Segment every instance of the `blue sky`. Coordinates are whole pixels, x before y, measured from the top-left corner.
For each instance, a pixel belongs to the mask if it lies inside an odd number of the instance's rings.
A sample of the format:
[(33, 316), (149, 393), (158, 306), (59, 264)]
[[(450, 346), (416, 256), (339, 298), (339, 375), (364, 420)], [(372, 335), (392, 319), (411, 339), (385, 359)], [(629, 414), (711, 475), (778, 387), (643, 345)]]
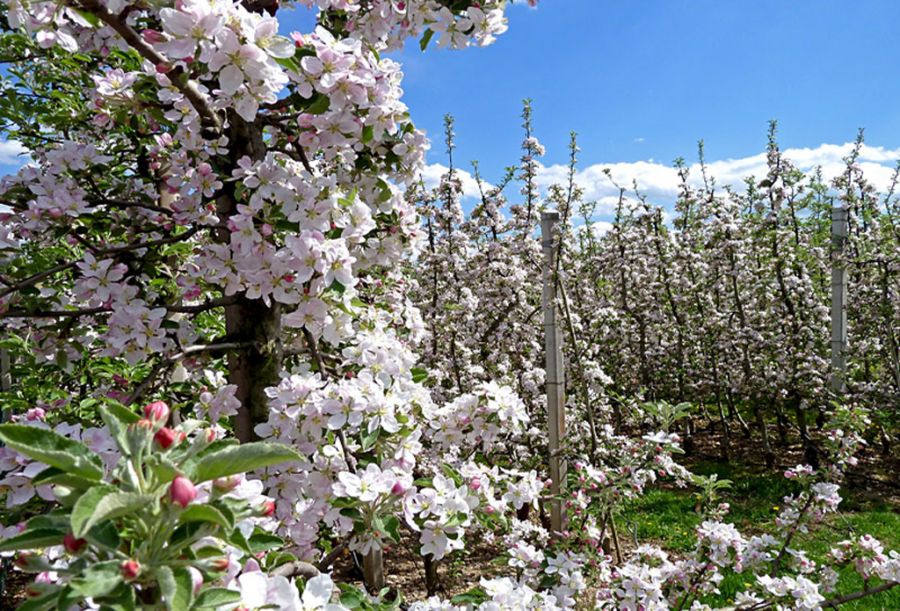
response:
[[(780, 144), (803, 170), (822, 165), (827, 176), (837, 174), (859, 127), (865, 127), (868, 146), (863, 150), (862, 166), (880, 188), (887, 185), (900, 150), (900, 46), (895, 43), (900, 19), (900, 3), (895, 0), (755, 0), (751, 1), (705, 0), (541, 0), (536, 10), (519, 3), (508, 8), (509, 30), (488, 48), (451, 51), (431, 47), (423, 54), (414, 42), (395, 57), (403, 63), (405, 99), (418, 126), (428, 131), (433, 143), (426, 176), (434, 184), (445, 161), (441, 136), (443, 114), (456, 116), (457, 165), (468, 168), (471, 160), (478, 159), (486, 179), (499, 177), (504, 167), (517, 162), (522, 135), (519, 116), (523, 97), (533, 99), (536, 133), (547, 148), (541, 180), (544, 186), (562, 178), (570, 130), (579, 132), (581, 172), (578, 177), (589, 198), (601, 201), (599, 220), (609, 219), (615, 191), (601, 173), (608, 166), (621, 184), (636, 179), (651, 199), (666, 206), (677, 192), (677, 177), (670, 166), (677, 156), (696, 162), (698, 140), (705, 140), (706, 156), (720, 184), (739, 184), (746, 175), (763, 173), (768, 120), (778, 120)], [(308, 15), (282, 16), (284, 30), (308, 28)]]
[(777, 118), (784, 147), (812, 147), (824, 142), (841, 143), (853, 139), (858, 127), (866, 127), (870, 144), (892, 147), (900, 143), (900, 45), (896, 44), (900, 10), (897, 0), (809, 1), (644, 0), (639, 2), (603, 0), (542, 0), (536, 10), (514, 5), (508, 12), (510, 28), (492, 47), (454, 52), (431, 49), (425, 55), (409, 47), (404, 53), (406, 99), (418, 124), (435, 137), (445, 111), (456, 115), (461, 159), (479, 158), (486, 167), (498, 169), (514, 159), (520, 138), (518, 114), (522, 97), (534, 99), (537, 133), (548, 148), (547, 162), (564, 162), (569, 130), (578, 130), (585, 163), (656, 159), (667, 164), (678, 156), (694, 159), (696, 140), (705, 139), (709, 159), (741, 157), (758, 152), (765, 144), (767, 120)]

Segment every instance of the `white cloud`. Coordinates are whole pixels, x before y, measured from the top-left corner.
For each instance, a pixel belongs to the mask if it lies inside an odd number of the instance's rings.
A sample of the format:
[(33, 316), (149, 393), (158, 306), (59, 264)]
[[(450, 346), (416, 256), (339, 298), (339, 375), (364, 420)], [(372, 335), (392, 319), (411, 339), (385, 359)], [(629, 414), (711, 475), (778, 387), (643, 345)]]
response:
[[(613, 181), (631, 193), (634, 182), (651, 203), (668, 205), (677, 197), (679, 182), (678, 172), (671, 166), (648, 160), (631, 162), (598, 163), (587, 166), (577, 172), (576, 181), (585, 191), (585, 199), (598, 201), (598, 215), (611, 215), (620, 193), (604, 171), (609, 170)], [(844, 171), (844, 159), (855, 145), (849, 142), (842, 144), (822, 144), (814, 148), (797, 148), (784, 150), (784, 155), (805, 172), (821, 166), (825, 181), (829, 181)], [(766, 154), (761, 153), (747, 157), (707, 162), (707, 174), (720, 186), (729, 185), (738, 190), (742, 190), (745, 177), (753, 176), (761, 179), (766, 173)], [(884, 191), (889, 187), (896, 163), (900, 156), (900, 149), (889, 149), (864, 145), (861, 149), (858, 163), (868, 180), (879, 190)], [(541, 188), (566, 181), (567, 169), (566, 165), (541, 166), (538, 181)], [(696, 186), (703, 182), (699, 164), (689, 166), (691, 183)]]
[[(450, 169), (446, 166), (438, 163), (426, 165), (422, 173), (422, 178), (427, 188), (431, 189), (439, 186), (441, 177)], [(478, 184), (473, 175), (469, 172), (464, 170), (456, 169), (455, 172), (461, 183), (464, 197), (481, 198), (481, 193), (479, 189)], [(482, 179), (482, 186), (485, 192), (494, 187)]]
[(601, 237), (607, 233), (613, 228), (613, 224), (611, 222), (603, 221), (596, 221), (590, 224), (591, 229), (594, 235), (598, 237)]
[(0, 165), (13, 165), (15, 166), (22, 165), (26, 160), (22, 155), (27, 151), (21, 143), (14, 141), (0, 140)]

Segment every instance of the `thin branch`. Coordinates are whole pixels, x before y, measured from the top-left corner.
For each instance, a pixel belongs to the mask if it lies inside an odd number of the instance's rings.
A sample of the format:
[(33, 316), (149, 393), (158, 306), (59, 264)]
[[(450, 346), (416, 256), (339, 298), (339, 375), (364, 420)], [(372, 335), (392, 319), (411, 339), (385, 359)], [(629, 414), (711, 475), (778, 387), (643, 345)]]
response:
[(217, 352), (234, 351), (249, 348), (254, 346), (256, 342), (247, 340), (249, 341), (236, 341), (194, 345), (187, 348), (180, 352), (168, 357), (169, 361), (175, 362), (196, 354), (210, 352), (208, 353)]
[(73, 268), (80, 261), (69, 261), (32, 275), (27, 278), (12, 285), (8, 288), (0, 292), (0, 299), (15, 292), (33, 285), (48, 277), (60, 272)]
[(171, 209), (161, 206), (139, 202), (131, 202), (127, 201), (102, 198), (101, 200), (88, 202), (95, 206), (104, 205), (122, 209), (135, 208), (140, 208), (156, 212), (161, 214), (172, 215), (174, 214)]
[[(103, 256), (131, 251), (180, 242), (188, 239), (200, 231), (200, 227), (194, 227), (176, 236), (141, 242), (95, 251), (95, 256)], [(47, 277), (74, 267), (81, 261), (69, 261), (35, 274), (19, 282), (0, 292), (0, 299), (15, 292), (33, 285)]]
[(886, 591), (900, 585), (900, 582), (892, 581), (882, 583), (877, 586), (861, 590), (853, 593), (827, 600), (821, 603), (821, 608), (837, 608), (841, 605), (864, 597)]
[(93, 308), (70, 310), (50, 310), (30, 311), (18, 309), (10, 310), (0, 313), (0, 318), (75, 318), (111, 312), (113, 310), (108, 307), (98, 307)]
[(201, 304), (191, 305), (177, 305), (165, 306), (168, 311), (182, 313), (198, 313), (210, 310), (216, 308), (235, 304), (239, 299), (235, 296), (208, 299)]
[[(325, 366), (320, 353), (316, 339), (307, 327), (303, 327), (303, 335), (314, 363), (320, 373), (324, 376), (326, 372)], [(355, 460), (351, 462), (351, 457), (343, 431), (339, 428), (336, 433), (341, 445), (345, 462), (352, 473), (356, 473), (356, 465)]]
[(137, 402), (146, 392), (158, 378), (162, 372), (170, 368), (177, 362), (192, 355), (207, 352), (220, 352), (245, 349), (253, 346), (254, 342), (250, 341), (224, 342), (196, 345), (190, 346), (182, 351), (161, 360), (156, 363), (149, 374), (140, 383), (123, 403), (128, 404)]
[(285, 563), (269, 571), (270, 575), (286, 577), (287, 578), (299, 576), (308, 579), (318, 576), (320, 572), (316, 566), (307, 562), (298, 560)]
[(111, 254), (115, 254), (148, 248), (163, 245), (177, 243), (189, 239), (200, 231), (200, 227), (193, 227), (187, 231), (176, 236), (151, 240), (144, 242), (139, 242), (97, 251), (97, 255), (104, 256)]

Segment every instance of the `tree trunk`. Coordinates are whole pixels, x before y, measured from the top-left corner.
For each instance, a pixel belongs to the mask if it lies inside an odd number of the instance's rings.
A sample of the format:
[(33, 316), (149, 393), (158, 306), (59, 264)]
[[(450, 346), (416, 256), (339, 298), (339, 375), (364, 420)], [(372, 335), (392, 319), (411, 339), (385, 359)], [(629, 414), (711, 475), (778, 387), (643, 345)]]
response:
[(753, 407), (756, 423), (761, 435), (765, 461), (767, 469), (773, 469), (775, 464), (775, 457), (770, 444), (768, 430), (763, 411), (757, 401), (753, 400)]
[(232, 353), (228, 358), (229, 382), (237, 385), (236, 398), (242, 403), (234, 422), (236, 436), (242, 443), (257, 439), (254, 429), (256, 425), (267, 420), (268, 408), (268, 399), (265, 393), (266, 387), (276, 385), (282, 365), (283, 352), (281, 340), (281, 309), (277, 302), (268, 307), (260, 300), (252, 300), (241, 298), (237, 304), (226, 307), (226, 331), (228, 336), (236, 341), (252, 341), (255, 345), (245, 350)]
[[(254, 342), (252, 346), (243, 350), (230, 353), (228, 360), (229, 382), (237, 386), (235, 396), (242, 404), (234, 420), (235, 436), (242, 442), (252, 441), (256, 438), (254, 427), (267, 419), (268, 405), (265, 388), (276, 384), (282, 367), (283, 351), (281, 339), (281, 308), (279, 304), (266, 305), (261, 299), (251, 300), (239, 294), (238, 303), (225, 307), (226, 335), (230, 341)], [(262, 159), (266, 151), (261, 124), (246, 122), (234, 113), (229, 113), (230, 170), (236, 169), (238, 160), (245, 156), (255, 160)], [(217, 213), (223, 222), (236, 213), (238, 203), (234, 190), (234, 183), (227, 183), (217, 200)], [(230, 239), (230, 233), (227, 229), (219, 228), (216, 237), (219, 242), (227, 243)]]

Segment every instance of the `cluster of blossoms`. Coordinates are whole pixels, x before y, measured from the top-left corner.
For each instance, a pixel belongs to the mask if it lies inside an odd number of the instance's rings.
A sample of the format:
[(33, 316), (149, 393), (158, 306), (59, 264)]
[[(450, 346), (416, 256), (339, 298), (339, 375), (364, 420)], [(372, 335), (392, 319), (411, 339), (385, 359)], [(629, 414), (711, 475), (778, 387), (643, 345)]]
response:
[[(187, 1), (147, 8), (116, 2), (57, 8), (52, 2), (9, 3), (9, 24), (32, 33), (41, 48), (97, 53), (105, 60), (86, 91), (92, 102), (78, 111), (91, 121), (58, 144), (34, 148), (34, 162), (0, 186), (7, 198), (21, 201), (4, 220), (4, 245), (55, 244), (63, 227), (107, 220), (110, 233), (94, 244), (77, 230), (62, 241), (82, 259), (71, 263), (72, 286), (56, 282), (43, 286), (42, 300), (56, 308), (85, 312), (85, 318), (104, 323), (99, 334), (74, 333), (60, 343), (48, 332), (44, 352), (103, 350), (102, 354), (135, 363), (162, 354), (177, 354), (203, 333), (190, 318), (177, 316), (180, 311), (196, 312), (215, 293), (290, 306), (285, 325), (306, 329), (337, 344), (353, 334), (350, 311), (359, 275), (369, 268), (395, 266), (417, 233), (416, 216), (393, 183), (412, 179), (422, 162), (427, 141), (411, 123), (401, 97), (399, 64), (378, 54), (412, 35), (440, 31), (441, 44), (457, 47), (488, 43), (506, 28), (500, 1), (453, 11), (432, 0), (397, 3), (318, 2), (322, 25), (309, 35), (280, 36), (277, 20), (243, 3)], [(132, 253), (145, 258), (181, 241), (195, 247), (179, 251), (174, 293), (150, 284), (154, 270), (121, 261)], [(14, 291), (0, 295), (0, 308), (16, 310), (22, 303)], [(137, 124), (138, 150), (128, 150), (125, 130)], [(86, 190), (86, 174), (109, 178)], [(104, 148), (94, 144), (103, 133), (112, 136)], [(112, 48), (136, 53), (124, 56), (108, 54)]]
[(485, 453), (490, 452), (502, 437), (517, 436), (523, 433), (530, 419), (524, 404), (511, 388), (485, 381), (468, 393), (437, 407), (427, 414), (428, 423), (433, 431), (430, 436), (435, 447), (444, 453), (458, 451), (462, 448), (476, 448)]

